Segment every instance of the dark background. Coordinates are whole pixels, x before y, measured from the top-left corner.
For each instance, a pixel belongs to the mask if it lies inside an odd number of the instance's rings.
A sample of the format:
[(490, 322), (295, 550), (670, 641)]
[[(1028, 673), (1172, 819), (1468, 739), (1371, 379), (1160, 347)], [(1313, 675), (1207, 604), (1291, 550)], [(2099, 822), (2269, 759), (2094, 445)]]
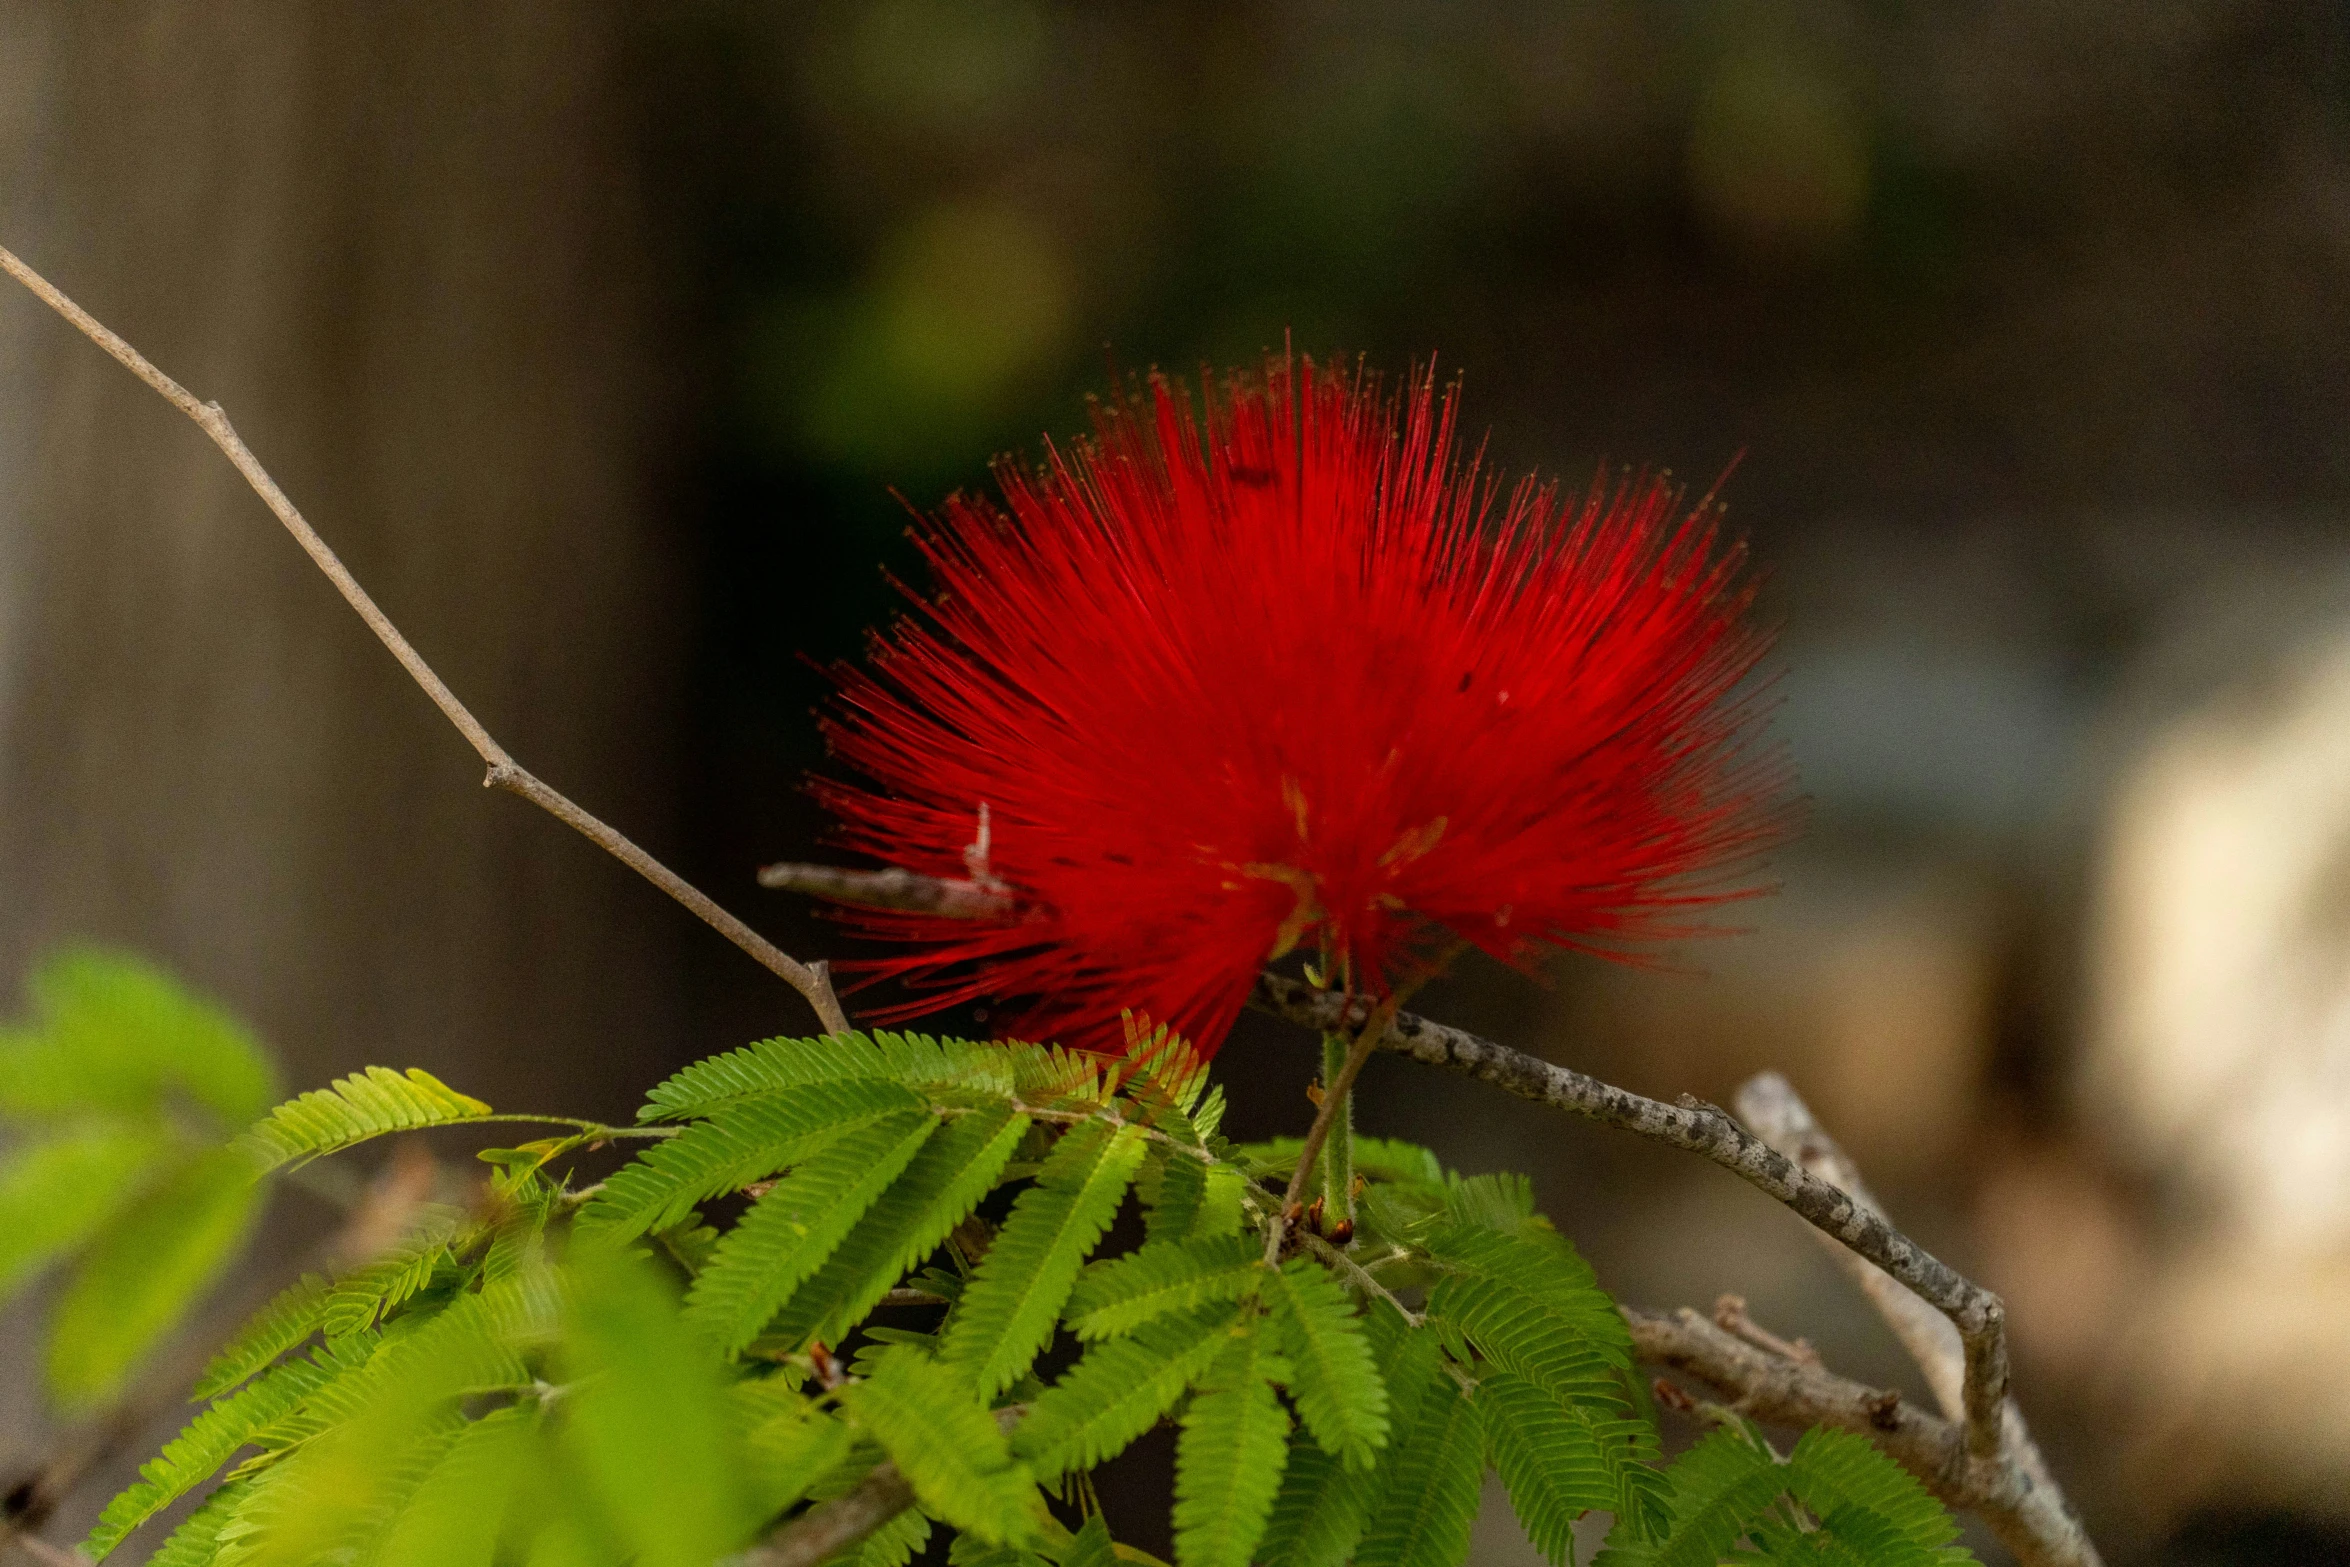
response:
[[(820, 856), (823, 825), (802, 794), (826, 662), (890, 612), (910, 512), (985, 480), (988, 458), (1074, 432), (1114, 373), (1241, 363), (1282, 347), (1461, 375), (1468, 424), (1507, 471), (1658, 464), (1705, 483), (1744, 453), (1728, 497), (1769, 578), (1787, 742), (1812, 798), (1812, 826), (1750, 936), (1689, 951), (1674, 974), (1563, 964), (1550, 988), (1474, 968), (1426, 1009), (1652, 1092), (1727, 1098), (1747, 1071), (1786, 1068), (1922, 1238), (2011, 1297), (2023, 1400), (2114, 1562), (2307, 1562), (2350, 1553), (2350, 1223), (2324, 1195), (2350, 1142), (2350, 1072), (2329, 1011), (2347, 951), (2327, 869), (2350, 834), (2350, 770), (2331, 757), (2350, 547), (2350, 12), (2295, 4), (1135, 4), (266, 4), (25, 4), (0, 10), (0, 236), (199, 392), (223, 399), (258, 452), (440, 670), (518, 756), (804, 957), (845, 950), (823, 921), (751, 885), (762, 860)], [(795, 997), (554, 824), (476, 788), (470, 757), (192, 429), (21, 297), (0, 325), (0, 960), (90, 935), (151, 951), (255, 1021), (307, 1082), (371, 1059), (424, 1065), (497, 1101), (617, 1114), (665, 1067), (807, 1019)], [(1898, 1354), (1790, 1220), (1725, 1176), (1387, 1060), (1367, 1078), (1363, 1122), (1427, 1140), (1462, 1169), (1534, 1168), (1546, 1206), (1627, 1299), (1701, 1306), (1728, 1289), (1859, 1377), (1899, 1380)], [(1302, 1126), (1310, 1041), (1250, 1019), (1221, 1057), (1243, 1133)], [(2182, 1060), (2301, 1109), (2302, 1175), (2266, 1175), (2274, 1122), (2177, 1112)], [(2173, 1006), (2195, 925), (2214, 911), (2254, 954)], [(2204, 882), (2158, 871), (2211, 821), (2231, 832)], [(1479, 1533), (1480, 1560), (1528, 1559), (1500, 1515)], [(30, 1391), (13, 1390), (0, 1419), (35, 1430)]]

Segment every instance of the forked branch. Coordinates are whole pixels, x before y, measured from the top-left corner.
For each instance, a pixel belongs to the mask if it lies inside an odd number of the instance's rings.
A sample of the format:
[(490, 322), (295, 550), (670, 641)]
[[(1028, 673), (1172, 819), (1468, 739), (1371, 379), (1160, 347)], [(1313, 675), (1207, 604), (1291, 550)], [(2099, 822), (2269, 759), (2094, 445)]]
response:
[(4, 247), (0, 249), (0, 267), (202, 428), (426, 695), (475, 750), (487, 769), (483, 785), (505, 790), (543, 808), (653, 883), (798, 991), (811, 1004), (827, 1033), (846, 1032), (848, 1024), (823, 963), (803, 964), (786, 955), (633, 842), (522, 767), (467, 709), (371, 598), (242, 441), (219, 403), (201, 401)]

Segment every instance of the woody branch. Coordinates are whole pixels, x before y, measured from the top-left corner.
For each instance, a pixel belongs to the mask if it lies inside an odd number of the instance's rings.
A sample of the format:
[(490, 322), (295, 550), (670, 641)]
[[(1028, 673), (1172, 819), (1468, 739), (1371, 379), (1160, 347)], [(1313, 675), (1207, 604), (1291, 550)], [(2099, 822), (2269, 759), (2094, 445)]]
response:
[(650, 881), (799, 992), (814, 1009), (827, 1032), (845, 1032), (848, 1026), (824, 963), (803, 964), (783, 953), (633, 842), (518, 764), (445, 684), (372, 599), (241, 440), (219, 403), (202, 401), (5, 248), (0, 248), (0, 267), (198, 425), (219, 448), (334, 586), (486, 765), (484, 785), (505, 790), (543, 808)]

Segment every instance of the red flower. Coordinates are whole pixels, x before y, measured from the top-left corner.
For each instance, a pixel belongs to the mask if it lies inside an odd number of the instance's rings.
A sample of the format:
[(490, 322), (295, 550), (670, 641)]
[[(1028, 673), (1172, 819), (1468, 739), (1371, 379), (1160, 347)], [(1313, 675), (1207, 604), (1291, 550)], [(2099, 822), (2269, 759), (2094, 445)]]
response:
[(1212, 1050), (1228, 1031), (1261, 965), (1303, 943), (1375, 995), (1405, 977), (1445, 933), (1522, 964), (1548, 946), (1607, 951), (1692, 932), (1695, 911), (1744, 892), (1731, 873), (1780, 832), (1778, 764), (1750, 753), (1754, 711), (1731, 697), (1764, 646), (1743, 621), (1751, 596), (1709, 501), (1684, 512), (1680, 493), (1660, 478), (1597, 486), (1578, 504), (1529, 479), (1504, 492), (1455, 448), (1454, 398), (1423, 378), (1398, 399), (1367, 377), (1277, 362), (1194, 404), (1164, 381), (1098, 414), (1096, 441), (1049, 454), (1041, 472), (999, 468), (1005, 508), (955, 496), (921, 542), (941, 591), (874, 644), (873, 672), (844, 671), (832, 746), (880, 787), (819, 782), (851, 848), (936, 876), (982, 875), (1013, 899), (1008, 916), (983, 922), (864, 910), (852, 922), (916, 949), (870, 967), (906, 978), (937, 1005), (1000, 995), (1032, 1036), (1100, 1043), (1122, 1007), (1147, 1012)]

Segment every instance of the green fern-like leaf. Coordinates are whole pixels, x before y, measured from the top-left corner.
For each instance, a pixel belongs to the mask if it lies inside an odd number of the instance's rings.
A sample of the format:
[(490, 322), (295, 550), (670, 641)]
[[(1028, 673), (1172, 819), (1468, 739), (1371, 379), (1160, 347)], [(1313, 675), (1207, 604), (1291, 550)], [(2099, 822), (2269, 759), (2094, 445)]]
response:
[(496, 1409), (469, 1424), (449, 1445), (412, 1493), (379, 1544), (370, 1567), (493, 1567), (511, 1501), (524, 1470), (542, 1455), (533, 1438), (538, 1413), (534, 1406), (517, 1404)]
[(1463, 1560), (1480, 1499), (1483, 1465), (1479, 1408), (1441, 1368), (1420, 1387), (1407, 1417), (1399, 1406), (1388, 1451), (1376, 1474), (1375, 1495), (1354, 1560), (1358, 1567), (1454, 1567)]
[(1972, 1554), (1957, 1546), (1958, 1523), (1923, 1486), (1862, 1436), (1815, 1427), (1800, 1438), (1785, 1467), (1788, 1490), (1821, 1520), (1824, 1532), (1875, 1553), (1866, 1559), (1893, 1567), (1932, 1567), (1973, 1561)]
[(1212, 1240), (1236, 1234), (1242, 1226), (1241, 1194), (1246, 1179), (1238, 1168), (1222, 1162), (1210, 1164), (1183, 1155), (1155, 1149), (1137, 1187), (1145, 1205), (1146, 1237), (1153, 1244)]
[(392, 1310), (427, 1286), (437, 1265), (450, 1255), (450, 1242), (463, 1224), (463, 1213), (449, 1208), (432, 1208), (421, 1215), (413, 1229), (376, 1258), (336, 1280), (317, 1323), (331, 1337), (342, 1337), (374, 1325), (379, 1315)]
[(235, 1152), (221, 1148), (195, 1156), (119, 1216), (85, 1251), (58, 1303), (47, 1360), (50, 1387), (61, 1403), (76, 1409), (105, 1400), (119, 1388), (140, 1359), (159, 1343), (219, 1278), (242, 1245), (258, 1212), (258, 1196), (247, 1164)]
[(122, 1212), (178, 1149), (178, 1140), (157, 1129), (104, 1124), (84, 1127), (33, 1142), (14, 1151), (0, 1167), (0, 1301), (9, 1298), (43, 1269), (82, 1246)]
[(814, 1338), (837, 1344), (911, 1267), (930, 1255), (993, 1188), (1030, 1123), (1003, 1101), (952, 1119), (926, 1143), (819, 1270), (797, 1290), (766, 1332), (796, 1348)]
[(1482, 1378), (1477, 1393), (1488, 1457), (1503, 1480), (1528, 1541), (1556, 1567), (1571, 1558), (1574, 1525), (1587, 1511), (1618, 1509), (1622, 1492), (1619, 1464), (1603, 1444), (1603, 1434), (1587, 1412), (1559, 1403), (1526, 1379), (1497, 1370)]
[(1447, 1271), (1429, 1294), (1429, 1318), (1467, 1336), (1485, 1357), (1531, 1381), (1561, 1402), (1593, 1406), (1612, 1418), (1625, 1412), (1620, 1374), (1630, 1366), (1629, 1333), (1613, 1303), (1580, 1257), (1540, 1221), (1532, 1221), (1518, 1234), (1503, 1234), (1487, 1229), (1456, 1226), (1440, 1230), (1428, 1240), (1429, 1251)]
[(1535, 1203), (1531, 1179), (1514, 1171), (1451, 1179), (1445, 1190), (1445, 1211), (1450, 1223), (1472, 1229), (1484, 1229), (1507, 1235), (1517, 1235), (1535, 1216)]
[(1286, 1460), (1289, 1422), (1270, 1383), (1289, 1374), (1258, 1321), (1230, 1337), (1183, 1414), (1177, 1448), (1173, 1518), (1177, 1567), (1249, 1567), (1267, 1524)]
[(1119, 1559), (1105, 1520), (1098, 1511), (1089, 1515), (1079, 1529), (1074, 1532), (1059, 1559), (1060, 1567), (1117, 1567)]
[(873, 1437), (895, 1462), (926, 1511), (993, 1544), (1021, 1544), (1037, 1535), (1035, 1486), (1027, 1469), (1013, 1459), (1007, 1440), (994, 1418), (960, 1376), (914, 1349), (896, 1348), (881, 1357), (873, 1375), (843, 1387), (840, 1398), (850, 1417)]
[(927, 1544), (932, 1531), (931, 1519), (919, 1509), (909, 1508), (881, 1526), (850, 1554), (834, 1559), (839, 1567), (905, 1567)]
[(426, 1127), (478, 1121), (493, 1113), (486, 1103), (452, 1089), (417, 1067), (400, 1074), (375, 1065), (362, 1072), (333, 1082), (328, 1089), (310, 1091), (276, 1108), (247, 1132), (240, 1142), (264, 1172), (309, 1161), (383, 1135)]
[(244, 1382), (317, 1332), (324, 1319), (333, 1286), (317, 1274), (306, 1274), (278, 1294), (240, 1328), (213, 1356), (191, 1391), (192, 1399), (212, 1399)]
[(920, 1091), (955, 1090), (1007, 1097), (1017, 1091), (1021, 1052), (1035, 1049), (882, 1031), (809, 1039), (772, 1038), (694, 1063), (652, 1090), (639, 1118), (645, 1122), (705, 1117), (733, 1105), (794, 1093), (822, 1084), (886, 1081)]
[(820, 1409), (787, 1384), (793, 1379), (779, 1376), (736, 1383), (729, 1396), (746, 1461), (746, 1476), (756, 1495), (760, 1511), (770, 1517), (780, 1514), (804, 1497), (847, 1457), (855, 1433), (852, 1427)]
[(81, 1549), (93, 1560), (104, 1559), (129, 1533), (179, 1497), (205, 1482), (239, 1449), (294, 1408), (330, 1374), (326, 1367), (299, 1361), (275, 1371), (246, 1388), (209, 1406), (140, 1469), (140, 1479), (109, 1502)]
[(1716, 1567), (1785, 1488), (1784, 1472), (1769, 1453), (1742, 1431), (1714, 1431), (1677, 1459), (1666, 1474), (1670, 1487), (1669, 1526), (1653, 1539), (1638, 1539), (1625, 1520), (1619, 1520), (1593, 1567)]
[(1393, 1304), (1374, 1300), (1363, 1318), (1364, 1335), (1386, 1392), (1391, 1430), (1389, 1446), (1370, 1475), (1354, 1473), (1307, 1436), (1296, 1439), (1259, 1555), (1275, 1567), (1340, 1567), (1352, 1558), (1370, 1508), (1393, 1456), (1392, 1426), (1407, 1419), (1440, 1372), (1439, 1347), (1434, 1332), (1413, 1330)]
[(710, 1264), (694, 1279), (687, 1316), (727, 1351), (739, 1350), (757, 1336), (801, 1283), (816, 1273), (852, 1229), (919, 1152), (941, 1123), (932, 1111), (921, 1109), (894, 1113), (840, 1137), (778, 1182), (719, 1243)]
[(36, 1119), (89, 1111), (144, 1118), (166, 1110), (171, 1097), (182, 1095), (218, 1118), (223, 1130), (246, 1124), (278, 1097), (277, 1075), (268, 1057), (238, 1023), (142, 959), (122, 953), (82, 948), (46, 961), (27, 984), (35, 1007), (32, 1025), (0, 1032), (0, 1113)]
[(349, 1552), (366, 1553), (385, 1539), (397, 1516), (466, 1429), (459, 1401), (500, 1390), (523, 1391), (537, 1386), (526, 1360), (553, 1342), (561, 1319), (561, 1287), (552, 1275), (530, 1273), (462, 1295), (414, 1327), (389, 1336), (357, 1367), (324, 1383), (305, 1401), (296, 1421), (282, 1421), (263, 1437), (301, 1432), (294, 1447), (255, 1478), (267, 1480), (242, 1502), (223, 1532), (223, 1562), (260, 1567), (302, 1567)]
[(1095, 1467), (1121, 1451), (1158, 1421), (1224, 1352), (1238, 1309), (1226, 1302), (1150, 1322), (1131, 1335), (1099, 1343), (1031, 1403), (1029, 1414), (1014, 1435), (1014, 1449), (1040, 1478), (1050, 1480), (1069, 1470)]
[(149, 1558), (147, 1567), (209, 1567), (216, 1560), (219, 1531), (233, 1514), (246, 1488), (242, 1483), (232, 1483), (216, 1489), (195, 1509)]
[(720, 1363), (697, 1336), (683, 1331), (676, 1298), (649, 1265), (626, 1253), (588, 1251), (572, 1267), (561, 1360), (571, 1387), (562, 1434), (627, 1547), (644, 1567), (703, 1567), (746, 1541), (759, 1517), (740, 1480)]
[(577, 1218), (578, 1234), (611, 1245), (678, 1224), (700, 1203), (809, 1158), (836, 1139), (853, 1134), (881, 1120), (925, 1109), (927, 1101), (902, 1086), (875, 1079), (812, 1084), (787, 1095), (742, 1101), (652, 1147), (607, 1180)]
[(1351, 1302), (1323, 1267), (1305, 1258), (1293, 1258), (1265, 1282), (1265, 1296), (1293, 1375), (1288, 1385), (1304, 1425), (1324, 1449), (1339, 1456), (1350, 1469), (1369, 1469), (1388, 1436), (1387, 1393)]
[(1078, 1278), (1062, 1313), (1069, 1326), (1082, 1339), (1093, 1340), (1128, 1332), (1155, 1317), (1217, 1301), (1238, 1300), (1255, 1294), (1266, 1276), (1259, 1245), (1244, 1237), (1232, 1236), (1186, 1244), (1155, 1242), (1124, 1256), (1091, 1264)]
[(942, 1358), (991, 1398), (1025, 1372), (1048, 1340), (1081, 1266), (1114, 1218), (1146, 1144), (1140, 1129), (1090, 1119), (1064, 1134), (1039, 1174), (1037, 1185), (1021, 1195), (946, 1323)]

